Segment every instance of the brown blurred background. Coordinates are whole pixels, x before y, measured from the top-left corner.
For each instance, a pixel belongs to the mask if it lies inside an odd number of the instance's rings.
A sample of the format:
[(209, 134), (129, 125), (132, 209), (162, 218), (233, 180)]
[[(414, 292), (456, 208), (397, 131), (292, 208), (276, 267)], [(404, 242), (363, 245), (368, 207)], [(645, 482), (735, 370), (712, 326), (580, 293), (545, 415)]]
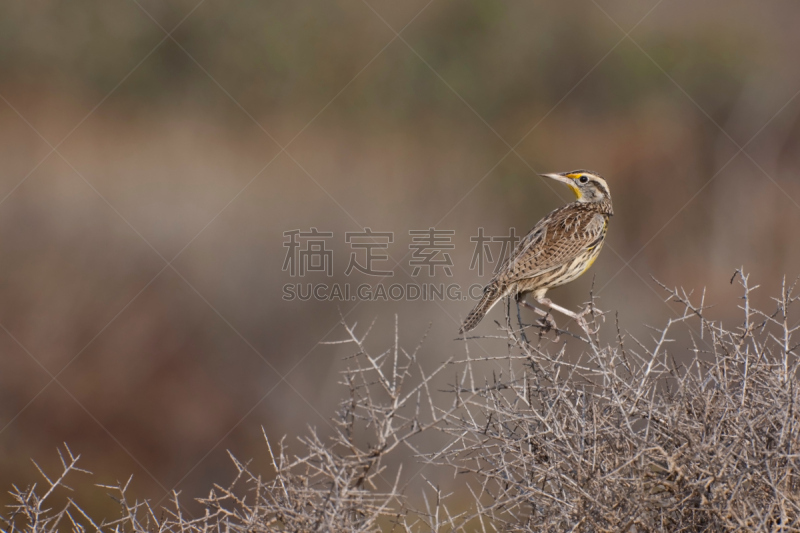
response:
[[(351, 251), (343, 234), (364, 228), (396, 234), (387, 252), (400, 264), (387, 283), (427, 282), (468, 284), (487, 281), (469, 268), (478, 226), (491, 235), (526, 232), (543, 214), (570, 199), (568, 194), (535, 174), (588, 167), (607, 176), (616, 208), (606, 248), (593, 268), (601, 307), (619, 314), (622, 328), (643, 339), (675, 313), (651, 278), (707, 292), (707, 300), (721, 307), (711, 315), (731, 320), (737, 293), (727, 282), (742, 264), (762, 286), (756, 296), (765, 306), (784, 275), (793, 280), (800, 272), (797, 230), (800, 225), (800, 76), (797, 2), (589, 1), (585, 2), (362, 0), (275, 2), (108, 0), (3, 2), (0, 14), (0, 482), (24, 486), (38, 479), (30, 458), (53, 470), (57, 465), (56, 446), (65, 441), (96, 477), (72, 483), (94, 506), (112, 505), (92, 483), (113, 483), (133, 475), (133, 495), (157, 501), (173, 489), (192, 499), (234, 476), (226, 451), (267, 464), (261, 428), (275, 441), (286, 433), (292, 446), (310, 424), (324, 433), (342, 391), (337, 375), (349, 347), (318, 345), (318, 341), (341, 339), (340, 312), (363, 329), (375, 318), (372, 345), (385, 350), (398, 315), (402, 342), (412, 348), (431, 324), (423, 355), (430, 368), (464, 349), (453, 338), (472, 302), (286, 302), (282, 298), (284, 283), (377, 283), (378, 278), (344, 273)], [(300, 280), (283, 271), (285, 230), (332, 231), (333, 279), (315, 272)], [(454, 230), (453, 275), (410, 277), (408, 231), (432, 228)], [(592, 275), (550, 294), (560, 303), (575, 308), (587, 298)], [(498, 309), (477, 332), (491, 333)], [(498, 347), (481, 340), (474, 353)]]

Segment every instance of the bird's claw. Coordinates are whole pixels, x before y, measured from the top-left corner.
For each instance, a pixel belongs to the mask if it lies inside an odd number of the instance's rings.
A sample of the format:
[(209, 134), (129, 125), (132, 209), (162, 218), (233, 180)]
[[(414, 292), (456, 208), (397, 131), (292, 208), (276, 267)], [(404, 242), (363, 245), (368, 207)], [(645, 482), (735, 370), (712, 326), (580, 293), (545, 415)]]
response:
[(541, 317), (538, 321), (545, 332), (549, 332), (551, 330), (557, 330), (557, 325), (552, 314), (548, 313)]
[(541, 333), (549, 333), (551, 330), (555, 332), (556, 337), (555, 340), (558, 341), (560, 337), (560, 333), (554, 318), (551, 313), (547, 313), (538, 320), (539, 326), (541, 329)]
[(592, 335), (596, 335), (601, 327), (597, 323), (595, 328), (590, 328), (589, 324), (585, 318), (584, 318), (587, 314), (590, 315), (592, 314), (592, 305), (587, 305), (581, 312), (576, 315), (576, 321), (581, 328), (588, 333)]

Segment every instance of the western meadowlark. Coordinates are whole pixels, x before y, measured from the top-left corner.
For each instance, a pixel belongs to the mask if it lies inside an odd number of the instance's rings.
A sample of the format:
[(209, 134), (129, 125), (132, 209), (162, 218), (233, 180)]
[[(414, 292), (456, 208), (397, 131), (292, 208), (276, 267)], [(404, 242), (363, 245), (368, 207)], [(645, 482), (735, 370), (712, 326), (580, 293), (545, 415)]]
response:
[(598, 256), (606, 235), (609, 218), (613, 213), (611, 198), (607, 182), (598, 174), (583, 169), (559, 174), (544, 174), (543, 176), (565, 183), (575, 193), (576, 201), (555, 210), (539, 221), (519, 243), (484, 290), (481, 300), (469, 314), (460, 329), (462, 334), (475, 328), (489, 310), (499, 301), (509, 295), (517, 296), (519, 302), (525, 293), (531, 293), (539, 303), (582, 322), (582, 316), (554, 304), (544, 296), (547, 290), (567, 283), (577, 278), (589, 268)]

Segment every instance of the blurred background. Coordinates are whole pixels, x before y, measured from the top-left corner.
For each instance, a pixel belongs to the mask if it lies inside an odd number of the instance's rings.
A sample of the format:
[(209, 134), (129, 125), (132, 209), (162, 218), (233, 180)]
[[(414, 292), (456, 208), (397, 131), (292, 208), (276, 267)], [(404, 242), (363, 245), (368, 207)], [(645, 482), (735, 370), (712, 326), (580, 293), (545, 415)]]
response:
[[(790, 281), (800, 274), (800, 180), (800, 84), (798, 2), (644, 1), (343, 0), (280, 2), (110, 0), (36, 1), (0, 5), (0, 482), (22, 486), (40, 480), (30, 458), (51, 471), (58, 466), (56, 447), (65, 441), (95, 476), (71, 484), (98, 509), (114, 506), (93, 483), (114, 483), (133, 475), (132, 495), (157, 502), (174, 489), (190, 500), (235, 474), (226, 451), (267, 466), (263, 433), (293, 446), (310, 425), (325, 433), (343, 392), (338, 375), (350, 347), (317, 343), (345, 338), (337, 323), (343, 315), (362, 332), (375, 319), (370, 341), (379, 352), (391, 345), (396, 315), (402, 344), (412, 349), (430, 328), (421, 355), (428, 369), (465, 352), (456, 330), (474, 301), (318, 301), (284, 300), (284, 284), (456, 283), (462, 288), (488, 281), (492, 267), (469, 269), (480, 227), (487, 236), (522, 235), (544, 214), (570, 200), (570, 193), (536, 174), (588, 168), (607, 176), (616, 209), (606, 246), (592, 270), (601, 308), (618, 314), (622, 329), (643, 340), (675, 313), (652, 278), (705, 293), (712, 317), (733, 321), (738, 292), (728, 282), (740, 265), (752, 274), (757, 303), (767, 306), (785, 274)], [(331, 271), (291, 276), (285, 231), (326, 231)], [(344, 234), (366, 229), (394, 234), (375, 269), (395, 271), (385, 280), (355, 270), (345, 275), (353, 248)], [(437, 258), (453, 265), (414, 273), (411, 230), (452, 230)], [(592, 274), (548, 295), (575, 310), (588, 297)], [(504, 313), (498, 307), (475, 332), (490, 335)], [(505, 347), (482, 339), (470, 349), (477, 355)]]

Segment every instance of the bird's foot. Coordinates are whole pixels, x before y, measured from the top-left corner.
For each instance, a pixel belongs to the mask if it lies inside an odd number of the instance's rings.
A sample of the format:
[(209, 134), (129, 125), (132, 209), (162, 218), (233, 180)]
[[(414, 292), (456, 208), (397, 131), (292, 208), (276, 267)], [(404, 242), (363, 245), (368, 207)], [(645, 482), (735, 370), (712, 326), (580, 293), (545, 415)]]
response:
[(553, 303), (550, 299), (544, 297), (538, 299), (537, 302), (543, 305), (554, 311), (556, 311), (575, 320), (579, 327), (588, 333), (593, 334), (597, 331), (592, 331), (584, 317), (591, 312), (591, 308), (589, 305), (579, 313), (577, 313)]
[(556, 342), (561, 337), (556, 323), (552, 313), (543, 310), (535, 306), (520, 298), (518, 301), (525, 307), (533, 311), (541, 317), (537, 322), (542, 333), (547, 333), (552, 330), (556, 333)]
[(540, 333), (548, 333), (551, 331), (555, 331), (555, 341), (558, 342), (560, 338), (560, 332), (553, 316), (551, 313), (545, 313), (537, 322), (540, 328)]
[[(598, 315), (604, 322), (605, 318), (602, 312), (595, 314), (596, 309), (594, 308), (592, 304), (587, 304), (585, 308), (578, 314), (582, 322), (582, 326), (589, 334), (594, 335), (598, 333), (600, 329), (600, 325), (596, 319)], [(590, 316), (595, 327), (594, 328), (590, 327), (586, 319), (584, 318), (587, 314)]]

